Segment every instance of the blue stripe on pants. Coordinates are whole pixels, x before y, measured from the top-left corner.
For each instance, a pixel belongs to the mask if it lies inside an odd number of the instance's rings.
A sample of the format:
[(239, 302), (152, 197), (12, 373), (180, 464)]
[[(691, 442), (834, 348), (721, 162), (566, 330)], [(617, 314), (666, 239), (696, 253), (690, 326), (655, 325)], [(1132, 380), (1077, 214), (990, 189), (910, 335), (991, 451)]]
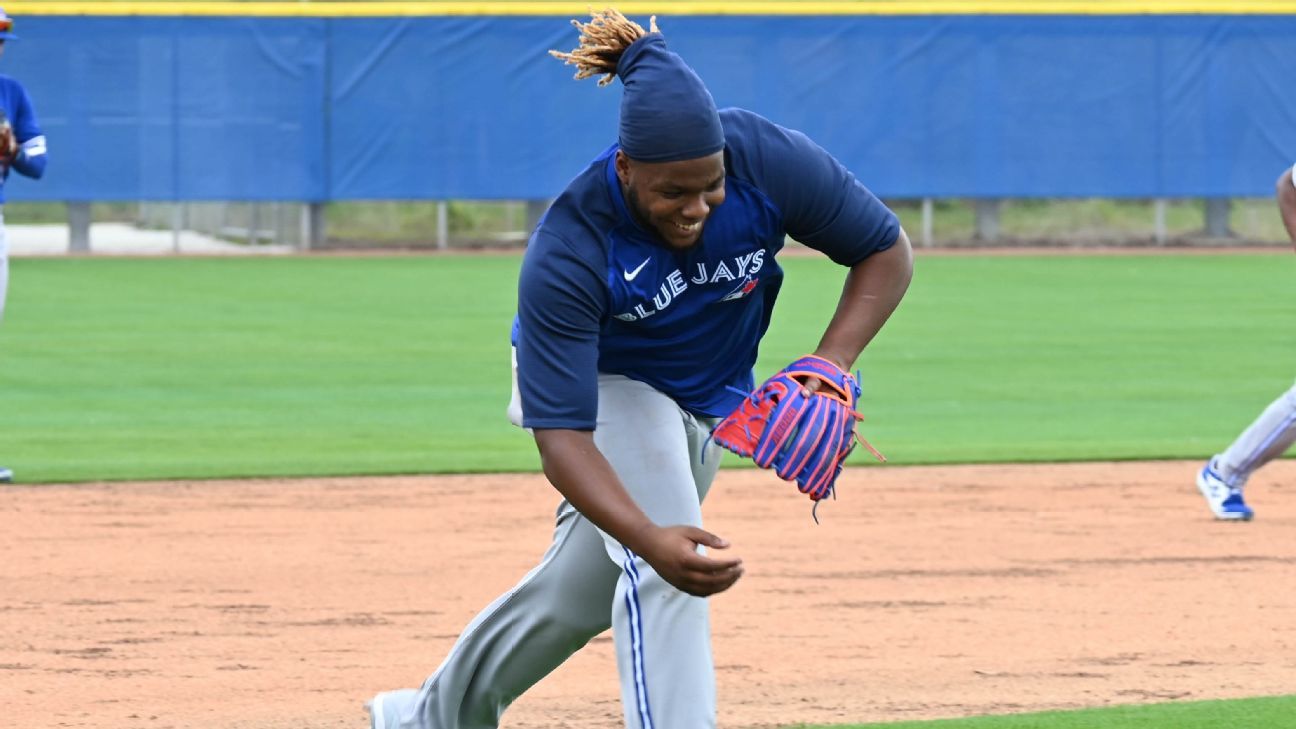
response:
[(642, 629), (642, 619), (638, 591), (639, 575), (635, 562), (635, 556), (629, 549), (624, 547), (627, 558), (623, 567), (629, 583), (625, 598), (631, 637), (631, 660), (633, 667), (637, 707), (642, 729), (654, 729), (647, 690)]

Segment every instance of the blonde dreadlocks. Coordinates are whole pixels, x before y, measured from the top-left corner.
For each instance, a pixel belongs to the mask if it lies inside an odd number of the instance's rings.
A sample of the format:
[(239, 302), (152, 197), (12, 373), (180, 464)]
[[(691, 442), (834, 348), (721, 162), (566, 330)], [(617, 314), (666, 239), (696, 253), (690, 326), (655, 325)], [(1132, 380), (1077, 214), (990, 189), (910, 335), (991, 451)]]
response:
[(592, 20), (586, 24), (574, 19), (570, 22), (581, 32), (580, 45), (570, 52), (550, 50), (549, 54), (569, 65), (576, 65), (578, 70), (574, 78), (579, 80), (603, 74), (598, 83), (599, 87), (609, 85), (615, 77), (618, 63), (625, 49), (645, 34), (659, 32), (654, 15), (650, 19), (650, 27), (648, 31), (612, 7), (592, 13)]

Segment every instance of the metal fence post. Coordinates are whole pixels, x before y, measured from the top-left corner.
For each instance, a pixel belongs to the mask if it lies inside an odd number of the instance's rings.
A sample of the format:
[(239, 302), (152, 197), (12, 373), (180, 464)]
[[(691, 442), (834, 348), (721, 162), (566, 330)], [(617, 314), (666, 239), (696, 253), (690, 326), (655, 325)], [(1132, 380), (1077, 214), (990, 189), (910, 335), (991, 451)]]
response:
[(1231, 236), (1230, 223), (1231, 201), (1229, 198), (1207, 198), (1205, 208), (1205, 229), (1207, 236), (1214, 238), (1223, 238)]
[(444, 250), (448, 248), (448, 204), (444, 199), (437, 202), (437, 225), (436, 244), (438, 249)]
[(309, 202), (302, 207), (300, 248), (307, 250), (315, 250), (321, 247), (325, 239), (325, 223), (324, 204), (319, 202)]
[(934, 223), (934, 203), (932, 198), (923, 198), (921, 210), (921, 245), (925, 247), (931, 247), (934, 243), (933, 239)]
[(542, 199), (538, 200), (526, 200), (526, 233), (528, 239), (538, 225), (540, 220), (548, 209), (551, 203), (549, 199)]
[(975, 201), (975, 237), (980, 240), (993, 242), (999, 239), (1000, 231), (999, 216), (1000, 200), (996, 198), (980, 198)]
[(176, 201), (171, 203), (172, 243), (173, 253), (180, 253), (181, 249), (181, 245), (180, 240), (183, 227), (183, 203)]
[(91, 203), (79, 201), (75, 202), (69, 201), (67, 205), (69, 232), (69, 253), (89, 253), (91, 249), (90, 245)]

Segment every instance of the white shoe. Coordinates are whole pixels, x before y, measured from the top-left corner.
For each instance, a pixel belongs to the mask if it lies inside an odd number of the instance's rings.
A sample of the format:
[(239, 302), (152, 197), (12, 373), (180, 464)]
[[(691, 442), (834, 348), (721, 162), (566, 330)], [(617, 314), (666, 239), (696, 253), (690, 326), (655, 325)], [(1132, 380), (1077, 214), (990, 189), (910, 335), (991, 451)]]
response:
[(0, 483), (12, 483), (14, 475), (12, 469), (0, 467)]
[(401, 715), (417, 695), (418, 691), (414, 689), (403, 689), (393, 691), (381, 692), (377, 694), (364, 705), (370, 714), (371, 729), (399, 729), (402, 723)]
[(1241, 488), (1231, 487), (1221, 477), (1216, 459), (1212, 458), (1199, 472), (1196, 479), (1198, 487), (1216, 518), (1222, 520), (1236, 520), (1247, 521), (1253, 518), (1254, 512), (1244, 501)]

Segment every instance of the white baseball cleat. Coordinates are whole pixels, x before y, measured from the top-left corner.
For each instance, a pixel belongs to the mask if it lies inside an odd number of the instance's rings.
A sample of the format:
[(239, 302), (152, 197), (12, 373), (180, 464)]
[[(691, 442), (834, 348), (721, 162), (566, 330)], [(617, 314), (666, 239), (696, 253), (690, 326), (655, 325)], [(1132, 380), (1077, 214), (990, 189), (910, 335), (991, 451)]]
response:
[(14, 475), (12, 469), (0, 467), (0, 483), (12, 483)]
[(414, 689), (403, 689), (393, 691), (381, 692), (365, 703), (365, 708), (369, 711), (371, 720), (371, 729), (399, 729), (402, 724), (401, 715), (405, 709), (417, 695), (418, 691)]
[(1220, 520), (1235, 520), (1246, 521), (1253, 518), (1255, 512), (1244, 502), (1242, 489), (1229, 486), (1221, 476), (1215, 458), (1212, 458), (1199, 472), (1196, 479), (1198, 487), (1215, 517)]

